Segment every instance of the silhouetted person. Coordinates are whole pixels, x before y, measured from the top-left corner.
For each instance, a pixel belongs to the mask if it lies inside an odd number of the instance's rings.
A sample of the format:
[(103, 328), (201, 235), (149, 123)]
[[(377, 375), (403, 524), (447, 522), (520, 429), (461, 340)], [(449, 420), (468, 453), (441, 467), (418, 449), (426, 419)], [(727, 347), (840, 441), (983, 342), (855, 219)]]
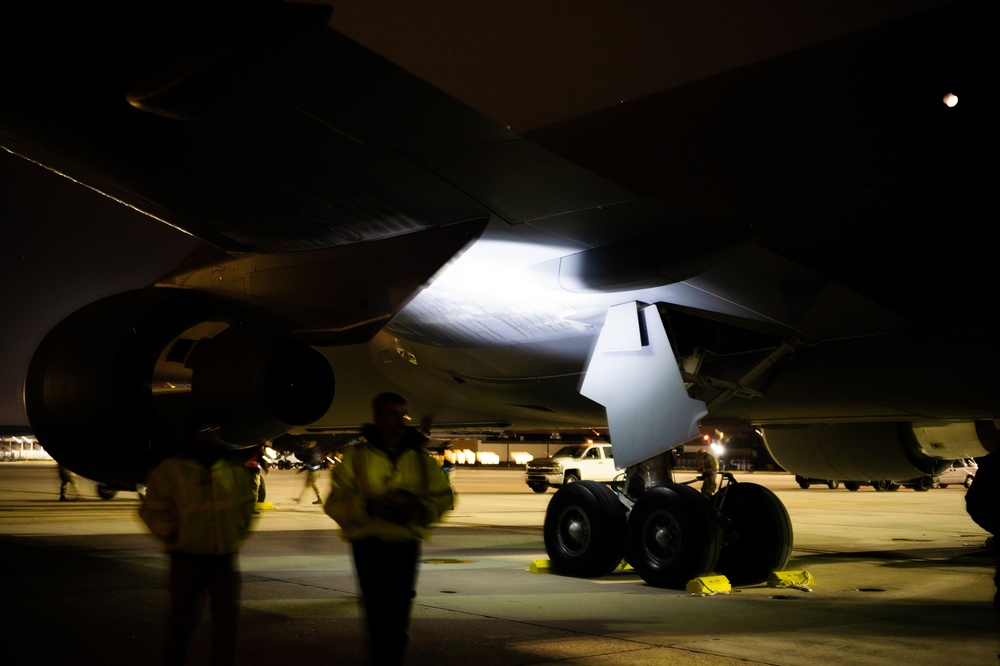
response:
[(407, 634), (421, 542), (430, 536), (430, 526), (454, 505), (454, 495), (446, 474), (425, 447), (428, 440), (419, 431), (406, 425), (408, 417), (406, 400), (396, 393), (382, 393), (372, 403), (374, 424), (364, 424), (361, 439), (346, 447), (341, 462), (333, 467), (332, 489), (324, 510), (340, 525), (342, 538), (351, 542), (354, 564), (362, 594), (364, 614), (370, 645), (371, 663), (376, 666), (389, 666), (402, 663), (408, 638)]
[(254, 511), (255, 489), (241, 458), (232, 456), (232, 447), (217, 437), (218, 426), (205, 425), (199, 428), (193, 439), (185, 444), (179, 454), (163, 460), (149, 473), (139, 515), (170, 556), (169, 588), (170, 600), (165, 661), (171, 665), (182, 664), (202, 611), (206, 595), (210, 598), (212, 624), (212, 665), (234, 664), (238, 617), (238, 605), (241, 582), (236, 557), (249, 532)]
[(75, 496), (79, 498), (79, 490), (75, 474), (61, 464), (57, 462), (57, 466), (60, 480), (60, 492), (59, 501), (68, 501), (67, 491), (71, 486)]
[(978, 469), (965, 497), (967, 511), (972, 519), (981, 527), (991, 533), (990, 539), (996, 564), (994, 579), (995, 585), (994, 606), (998, 613), (998, 621), (1000, 621), (1000, 552), (996, 537), (1000, 523), (1000, 468), (1000, 451), (994, 451), (984, 457), (977, 459)]
[(259, 481), (257, 495), (257, 503), (263, 503), (266, 499), (266, 478), (274, 461), (268, 454), (273, 451), (269, 448), (272, 440), (269, 440), (260, 446), (256, 457), (259, 468)]
[(305, 446), (305, 450), (299, 455), (304, 465), (299, 469), (299, 473), (305, 471), (307, 475), (305, 483), (299, 494), (294, 500), (300, 503), (303, 497), (311, 488), (317, 499), (312, 503), (317, 505), (323, 503), (320, 490), (318, 483), (319, 477), (319, 473), (322, 467), (322, 453), (318, 450), (316, 441), (308, 441)]
[(244, 466), (250, 477), (255, 490), (255, 497), (258, 504), (264, 502), (266, 497), (266, 488), (265, 477), (267, 472), (266, 457), (264, 450), (265, 444), (253, 448), (253, 453), (244, 461)]

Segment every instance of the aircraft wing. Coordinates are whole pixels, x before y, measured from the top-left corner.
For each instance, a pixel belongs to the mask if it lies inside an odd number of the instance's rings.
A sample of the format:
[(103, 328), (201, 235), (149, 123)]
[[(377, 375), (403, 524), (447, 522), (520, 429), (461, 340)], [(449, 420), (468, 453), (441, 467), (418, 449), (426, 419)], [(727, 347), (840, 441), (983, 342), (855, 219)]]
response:
[[(972, 383), (940, 389), (956, 373), (955, 348), (960, 339), (986, 372), (999, 366), (989, 330), (973, 322), (957, 333), (950, 321), (991, 284), (982, 246), (969, 247), (964, 234), (985, 193), (983, 172), (968, 159), (982, 146), (996, 101), (976, 77), (997, 61), (980, 34), (994, 5), (963, 2), (667, 89), (644, 87), (638, 97), (510, 128), (498, 114), (484, 113), (343, 34), (327, 6), (269, 2), (246, 6), (222, 2), (165, 10), (123, 3), (30, 7), (4, 23), (19, 26), (1, 46), (6, 63), (0, 132), (3, 147), (198, 239), (195, 253), (110, 301), (100, 301), (49, 335), (27, 384), (29, 417), (53, 442), (70, 435), (68, 415), (93, 414), (94, 423), (114, 422), (124, 407), (115, 397), (120, 376), (99, 368), (144, 362), (137, 385), (153, 387), (154, 409), (122, 429), (160, 438), (163, 419), (182, 420), (204, 408), (231, 413), (230, 431), (246, 439), (294, 428), (341, 429), (363, 421), (370, 392), (393, 387), (406, 393), (426, 425), (554, 428), (606, 424), (604, 409), (578, 392), (606, 312), (625, 303), (656, 304), (689, 390), (717, 422), (795, 424), (992, 419), (996, 397)], [(257, 368), (265, 395), (239, 401), (231, 375), (249, 356), (278, 360), (296, 371), (275, 380), (267, 361)], [(81, 402), (73, 386), (50, 400), (48, 377), (73, 370), (99, 373), (110, 397)], [(972, 111), (943, 106), (946, 81), (899, 98), (927, 72), (942, 77), (957, 70)], [(946, 24), (966, 40), (954, 51), (928, 45), (927, 37)], [(248, 413), (276, 395), (278, 411), (247, 424)], [(150, 331), (126, 363), (123, 353), (131, 330)], [(285, 343), (319, 347), (326, 365)], [(79, 369), (73, 360), (92, 348), (107, 350)], [(124, 402), (134, 415), (149, 401), (138, 393)], [(210, 378), (204, 397), (192, 388), (195, 376)], [(329, 398), (306, 401), (291, 383)], [(244, 319), (267, 333), (246, 332)], [(111, 319), (115, 333), (97, 329)]]

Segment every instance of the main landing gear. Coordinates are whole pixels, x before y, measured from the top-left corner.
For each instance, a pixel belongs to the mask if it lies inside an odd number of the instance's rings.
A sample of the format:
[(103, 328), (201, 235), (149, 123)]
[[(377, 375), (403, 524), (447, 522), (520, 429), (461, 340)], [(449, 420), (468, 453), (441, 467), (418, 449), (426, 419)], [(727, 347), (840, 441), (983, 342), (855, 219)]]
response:
[[(731, 474), (721, 473), (726, 482), (710, 500), (689, 485), (667, 482), (645, 487), (635, 497), (590, 480), (562, 486), (549, 503), (544, 524), (544, 542), (554, 571), (576, 577), (599, 577), (611, 572), (625, 559), (647, 584), (657, 587), (683, 589), (689, 580), (707, 574), (723, 574), (735, 585), (763, 583), (772, 571), (783, 569), (789, 558), (792, 544), (792, 527), (787, 511), (771, 490), (754, 483), (737, 483)], [(630, 488), (637, 484), (627, 483), (623, 487)]]

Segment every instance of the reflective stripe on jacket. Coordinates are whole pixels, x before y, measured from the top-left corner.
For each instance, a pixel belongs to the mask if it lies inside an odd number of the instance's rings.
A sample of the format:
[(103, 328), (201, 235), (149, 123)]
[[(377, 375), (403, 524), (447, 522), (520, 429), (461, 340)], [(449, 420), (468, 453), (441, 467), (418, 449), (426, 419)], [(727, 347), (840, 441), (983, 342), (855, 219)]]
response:
[[(424, 540), (430, 537), (430, 526), (454, 506), (454, 494), (449, 479), (436, 460), (423, 447), (408, 447), (399, 452), (394, 462), (387, 453), (370, 442), (362, 439), (346, 448), (341, 462), (335, 465), (332, 472), (332, 489), (324, 508), (327, 514), (337, 522), (341, 529), (341, 537), (349, 542), (368, 537), (374, 537), (389, 542)], [(419, 507), (415, 520), (403, 524), (374, 517), (367, 512), (371, 500), (403, 491), (410, 494)]]
[(201, 555), (219, 555), (236, 553), (249, 533), (253, 517), (256, 494), (250, 473), (241, 463), (220, 459), (208, 469), (196, 460), (172, 456), (158, 464), (149, 475), (139, 514), (154, 535), (162, 541), (166, 551)]

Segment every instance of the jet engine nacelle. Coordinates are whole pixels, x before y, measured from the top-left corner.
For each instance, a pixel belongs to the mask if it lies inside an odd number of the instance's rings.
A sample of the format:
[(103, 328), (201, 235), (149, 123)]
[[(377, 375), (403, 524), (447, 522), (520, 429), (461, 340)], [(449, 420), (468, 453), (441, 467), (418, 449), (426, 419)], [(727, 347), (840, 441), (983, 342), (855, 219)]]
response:
[(31, 360), (24, 387), (25, 410), (38, 441), (54, 459), (80, 475), (111, 486), (128, 487), (142, 482), (151, 465), (170, 453), (203, 422), (219, 424), (221, 438), (236, 445), (251, 446), (317, 420), (330, 408), (335, 386), (333, 372), (325, 358), (315, 349), (292, 339), (278, 322), (223, 299), (188, 290), (152, 288), (110, 296), (80, 309), (58, 324), (42, 341)]
[(844, 423), (765, 426), (762, 430), (764, 442), (775, 461), (788, 472), (809, 478), (835, 480), (905, 480), (938, 473), (949, 466), (955, 459), (982, 456), (1000, 447), (1000, 432), (993, 421), (964, 422), (902, 423)]

